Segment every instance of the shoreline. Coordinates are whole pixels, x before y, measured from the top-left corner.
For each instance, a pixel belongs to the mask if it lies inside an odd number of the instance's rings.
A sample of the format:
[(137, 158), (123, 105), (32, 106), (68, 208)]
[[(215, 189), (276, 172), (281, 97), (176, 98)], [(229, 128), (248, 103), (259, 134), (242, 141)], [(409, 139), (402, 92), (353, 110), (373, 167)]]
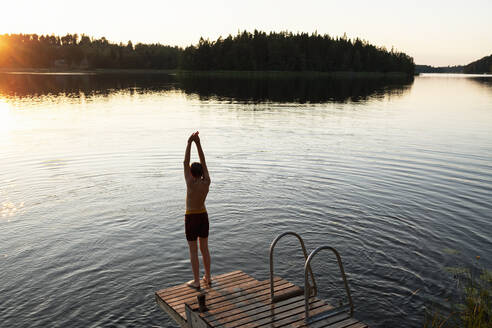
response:
[(347, 78), (403, 78), (412, 77), (403, 72), (364, 72), (342, 71), (327, 72), (317, 71), (253, 71), (221, 70), (199, 71), (194, 71), (175, 69), (82, 69), (64, 69), (42, 68), (30, 68), (14, 69), (0, 68), (0, 73), (9, 74), (25, 74), (68, 75), (89, 75), (118, 74), (154, 74), (199, 76), (200, 77), (241, 77), (248, 78), (271, 77), (324, 77)]
[(55, 74), (64, 75), (84, 75), (107, 74), (175, 74), (178, 70), (165, 69), (167, 70), (153, 69), (66, 69), (44, 68), (22, 68), (18, 69), (6, 68), (0, 68), (0, 73), (11, 74), (50, 74), (57, 75)]

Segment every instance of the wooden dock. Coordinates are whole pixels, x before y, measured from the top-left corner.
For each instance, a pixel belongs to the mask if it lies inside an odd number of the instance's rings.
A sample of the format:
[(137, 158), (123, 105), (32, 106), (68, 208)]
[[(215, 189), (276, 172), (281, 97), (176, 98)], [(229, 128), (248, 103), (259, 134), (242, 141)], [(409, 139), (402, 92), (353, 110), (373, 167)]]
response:
[[(316, 297), (309, 297), (309, 319), (305, 315), (305, 300), (301, 288), (279, 277), (274, 277), (274, 289), (276, 298), (281, 299), (284, 294), (285, 299), (272, 303), (270, 296), (270, 280), (259, 281), (241, 271), (235, 271), (212, 277), (212, 286), (204, 286), (198, 291), (184, 284), (160, 290), (155, 293), (156, 302), (166, 312), (182, 327), (193, 328), (231, 328), (235, 327), (248, 328), (258, 327), (267, 328), (293, 327), (298, 328), (363, 328), (368, 326), (360, 322), (345, 312), (338, 312), (331, 306), (324, 301)], [(200, 313), (197, 297), (201, 294), (205, 294), (205, 310)], [(288, 298), (288, 295), (301, 295)]]

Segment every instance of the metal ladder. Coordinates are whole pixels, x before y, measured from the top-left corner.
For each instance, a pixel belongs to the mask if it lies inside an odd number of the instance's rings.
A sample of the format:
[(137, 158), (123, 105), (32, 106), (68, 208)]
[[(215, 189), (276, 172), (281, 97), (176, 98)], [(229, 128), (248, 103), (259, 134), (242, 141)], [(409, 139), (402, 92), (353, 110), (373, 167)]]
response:
[(306, 262), (308, 260), (308, 256), (303, 239), (297, 233), (293, 232), (284, 232), (278, 236), (274, 239), (270, 246), (269, 256), (270, 260), (270, 288), (271, 302), (273, 303), (293, 297), (302, 295), (306, 293), (316, 297), (317, 293), (317, 288), (313, 273), (308, 263), (307, 268), (305, 265), (305, 270), (309, 271), (312, 280), (313, 286), (309, 286), (309, 282), (305, 278), (305, 287), (276, 297), (274, 294), (273, 271), (273, 252), (276, 245), (281, 238), (287, 235), (291, 235), (295, 236), (299, 240), (303, 253)]
[[(341, 258), (338, 252), (335, 248), (328, 246), (321, 246), (312, 251), (308, 256), (303, 239), (296, 232), (284, 232), (274, 239), (270, 246), (270, 252), (269, 256), (270, 260), (270, 288), (271, 302), (274, 303), (297, 296), (304, 294), (305, 304), (305, 317), (309, 322), (309, 298), (317, 296), (317, 287), (310, 264), (315, 255), (316, 255), (323, 250), (330, 250), (333, 252), (337, 259), (347, 296), (348, 300), (348, 304), (340, 304), (338, 307), (316, 316), (316, 320), (325, 316), (329, 316), (349, 310), (349, 316), (352, 317), (354, 309), (353, 303)], [(280, 239), (287, 235), (294, 235), (299, 241), (305, 258), (304, 269), (304, 288), (277, 296), (274, 295), (273, 272), (273, 252), (276, 245)], [(309, 285), (308, 273), (311, 276), (312, 286)]]

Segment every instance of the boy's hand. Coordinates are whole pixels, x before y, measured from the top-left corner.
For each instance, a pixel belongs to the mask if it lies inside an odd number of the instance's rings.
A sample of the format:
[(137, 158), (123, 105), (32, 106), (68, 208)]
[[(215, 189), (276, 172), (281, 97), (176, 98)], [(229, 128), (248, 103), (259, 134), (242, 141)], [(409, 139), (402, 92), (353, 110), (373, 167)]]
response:
[(193, 135), (192, 133), (188, 139), (188, 144), (191, 144), (194, 140), (194, 132)]
[(192, 133), (188, 140), (188, 143), (192, 143), (194, 140), (197, 144), (198, 143), (200, 142), (199, 135), (198, 137), (199, 132), (197, 131), (193, 133)]

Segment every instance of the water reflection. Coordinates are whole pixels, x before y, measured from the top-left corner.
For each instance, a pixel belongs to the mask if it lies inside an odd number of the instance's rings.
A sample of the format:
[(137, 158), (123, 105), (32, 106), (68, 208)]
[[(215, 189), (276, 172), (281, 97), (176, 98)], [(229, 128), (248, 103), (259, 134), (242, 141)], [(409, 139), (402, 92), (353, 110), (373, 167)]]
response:
[(414, 80), (391, 78), (339, 78), (314, 76), (280, 77), (261, 77), (199, 76), (187, 74), (139, 74), (125, 75), (101, 74), (65, 75), (43, 74), (0, 74), (0, 96), (10, 98), (36, 97), (47, 95), (63, 95), (77, 98), (83, 95), (87, 97), (98, 95), (106, 96), (122, 90), (139, 93), (145, 93), (149, 91), (159, 91), (180, 90), (189, 95), (196, 95), (202, 100), (212, 99), (252, 103), (267, 102), (290, 103), (313, 103), (359, 101), (364, 101), (370, 98), (380, 98), (386, 95), (402, 95), (412, 84)]
[(3, 218), (8, 218), (13, 216), (17, 214), (19, 210), (21, 210), (24, 206), (24, 202), (18, 203), (17, 204), (10, 201), (4, 201), (4, 202), (0, 204), (0, 217)]
[(197, 94), (201, 100), (213, 99), (246, 102), (311, 103), (358, 101), (364, 101), (370, 98), (381, 98), (388, 94), (395, 95), (402, 95), (409, 87), (414, 79), (366, 78), (342, 78), (311, 76), (305, 77), (269, 77), (265, 78), (209, 77), (181, 76), (179, 79), (181, 88), (188, 94)]
[(140, 75), (86, 74), (69, 74), (65, 75), (51, 74), (30, 74), (0, 74), (0, 96), (7, 97), (31, 97), (51, 95), (65, 95), (71, 97), (78, 97), (82, 94), (87, 97), (94, 95), (101, 95), (106, 96), (121, 90), (133, 90), (137, 89), (148, 90), (171, 90), (176, 82), (175, 76), (170, 75), (160, 75), (152, 74)]
[[(214, 248), (214, 274), (240, 269), (261, 280), (268, 279), (267, 250), (273, 237), (290, 229), (301, 233), (309, 250), (318, 245), (331, 244), (341, 251), (358, 317), (372, 327), (422, 327), (423, 307), (453, 295), (456, 283), (445, 267), (476, 267), (475, 256), (481, 255), (480, 265), (490, 267), (491, 234), (492, 148), (492, 93), (486, 81), (441, 76), (417, 77), (414, 84), (324, 79), (242, 80), (228, 78), (188, 80), (178, 76), (70, 76), (0, 75), (0, 230), (2, 271), (0, 285), (2, 327), (28, 326), (34, 318), (42, 318), (38, 325), (79, 326), (174, 326), (174, 322), (155, 306), (154, 290), (181, 283), (190, 272), (182, 222), (185, 188), (182, 178), (183, 143), (192, 128), (203, 132), (214, 177), (214, 189), (207, 207), (213, 215), (211, 242)], [(278, 248), (276, 273), (302, 286), (302, 255), (290, 254), (299, 246), (287, 239), (285, 248)], [(320, 287), (320, 299), (338, 299), (336, 266), (332, 271), (330, 258), (322, 257), (313, 265)], [(262, 106), (214, 101), (203, 103), (196, 98), (238, 101), (348, 101), (344, 103), (303, 106), (303, 111), (295, 104), (267, 104)], [(351, 101), (383, 96), (384, 100), (355, 103)], [(405, 97), (387, 95), (403, 93)]]
[(482, 86), (489, 87), (487, 88), (492, 88), (492, 78), (491, 80), (490, 76), (476, 77), (476, 76), (472, 78), (469, 79), (481, 85)]

